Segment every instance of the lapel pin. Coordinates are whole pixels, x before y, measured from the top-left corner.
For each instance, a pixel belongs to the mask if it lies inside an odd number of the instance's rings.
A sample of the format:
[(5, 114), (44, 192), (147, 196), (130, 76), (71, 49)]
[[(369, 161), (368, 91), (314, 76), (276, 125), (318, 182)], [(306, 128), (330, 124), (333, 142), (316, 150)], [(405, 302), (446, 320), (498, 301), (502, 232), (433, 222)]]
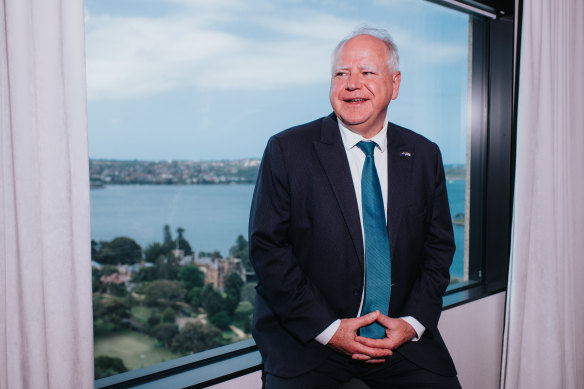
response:
[(412, 154), (410, 152), (404, 151), (400, 153), (400, 157), (406, 158), (407, 157), (411, 157)]

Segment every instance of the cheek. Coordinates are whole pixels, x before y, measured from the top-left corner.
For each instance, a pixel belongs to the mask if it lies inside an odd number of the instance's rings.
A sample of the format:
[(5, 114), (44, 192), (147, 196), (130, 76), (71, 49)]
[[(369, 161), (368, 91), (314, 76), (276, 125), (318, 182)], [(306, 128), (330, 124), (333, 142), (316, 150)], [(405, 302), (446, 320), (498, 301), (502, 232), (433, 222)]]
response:
[(368, 85), (368, 87), (369, 91), (379, 100), (383, 102), (383, 101), (388, 100), (392, 97), (392, 88), (385, 85), (380, 84), (376, 83), (372, 83)]
[(340, 90), (341, 90), (338, 85), (338, 83), (332, 83), (331, 86), (329, 93), (329, 97), (332, 105), (333, 104), (334, 104), (340, 100)]
[(372, 94), (375, 95), (379, 94), (380, 88), (379, 90), (379, 85), (377, 85), (377, 83), (371, 81), (364, 84), (365, 88)]
[(330, 91), (330, 96), (337, 96), (340, 89), (340, 87), (341, 83), (337, 80), (338, 81), (333, 81), (331, 82)]

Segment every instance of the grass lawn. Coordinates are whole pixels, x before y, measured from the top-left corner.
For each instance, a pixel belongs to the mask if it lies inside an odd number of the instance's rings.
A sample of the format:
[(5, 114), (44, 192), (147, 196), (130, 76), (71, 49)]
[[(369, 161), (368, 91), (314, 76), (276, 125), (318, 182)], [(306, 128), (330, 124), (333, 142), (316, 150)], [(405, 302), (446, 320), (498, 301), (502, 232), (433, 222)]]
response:
[(181, 355), (172, 352), (156, 345), (156, 340), (138, 332), (128, 331), (120, 331), (96, 336), (94, 342), (94, 356), (103, 356), (118, 357), (122, 359), (127, 368), (131, 370), (148, 366), (180, 357)]

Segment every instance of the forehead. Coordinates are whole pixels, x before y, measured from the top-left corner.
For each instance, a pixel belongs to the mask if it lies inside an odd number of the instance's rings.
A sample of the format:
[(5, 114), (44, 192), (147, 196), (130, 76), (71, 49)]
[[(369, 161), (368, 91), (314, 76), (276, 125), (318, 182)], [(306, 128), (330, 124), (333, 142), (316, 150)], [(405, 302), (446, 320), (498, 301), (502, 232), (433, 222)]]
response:
[(377, 38), (369, 35), (359, 35), (348, 40), (339, 50), (334, 61), (336, 66), (344, 66), (350, 63), (357, 62), (363, 64), (377, 64), (387, 62), (389, 53), (387, 47), (384, 42)]

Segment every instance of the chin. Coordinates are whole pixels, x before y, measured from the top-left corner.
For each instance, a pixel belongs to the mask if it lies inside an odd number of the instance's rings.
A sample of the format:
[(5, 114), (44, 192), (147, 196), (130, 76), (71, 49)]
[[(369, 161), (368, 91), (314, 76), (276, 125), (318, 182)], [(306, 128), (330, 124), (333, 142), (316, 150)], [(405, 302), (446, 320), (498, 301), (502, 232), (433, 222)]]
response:
[(368, 118), (366, 117), (359, 117), (352, 115), (354, 116), (341, 116), (343, 122), (348, 126), (357, 126), (362, 124), (366, 122)]

